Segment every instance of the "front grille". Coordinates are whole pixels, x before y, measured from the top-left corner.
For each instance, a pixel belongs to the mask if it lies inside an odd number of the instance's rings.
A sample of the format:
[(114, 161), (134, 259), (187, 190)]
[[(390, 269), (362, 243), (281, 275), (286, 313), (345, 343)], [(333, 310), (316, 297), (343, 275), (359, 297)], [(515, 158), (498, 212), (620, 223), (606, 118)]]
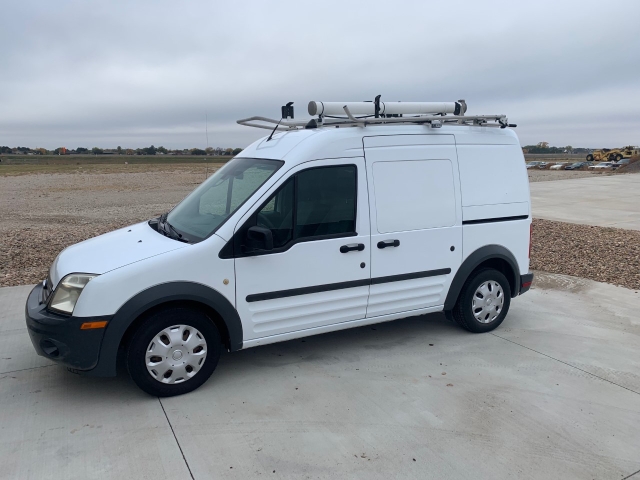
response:
[(41, 293), (40, 302), (42, 304), (46, 304), (52, 292), (52, 282), (50, 277), (49, 275), (45, 281), (43, 281), (43, 288)]

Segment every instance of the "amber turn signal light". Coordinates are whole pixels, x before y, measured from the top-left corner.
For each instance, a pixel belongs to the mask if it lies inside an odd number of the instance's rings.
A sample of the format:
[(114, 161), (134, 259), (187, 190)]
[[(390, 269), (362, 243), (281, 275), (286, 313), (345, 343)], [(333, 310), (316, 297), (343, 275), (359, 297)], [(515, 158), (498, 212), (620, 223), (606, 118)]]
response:
[(86, 322), (81, 324), (81, 330), (96, 329), (98, 329), (105, 328), (108, 322), (106, 321), (97, 321), (95, 322)]

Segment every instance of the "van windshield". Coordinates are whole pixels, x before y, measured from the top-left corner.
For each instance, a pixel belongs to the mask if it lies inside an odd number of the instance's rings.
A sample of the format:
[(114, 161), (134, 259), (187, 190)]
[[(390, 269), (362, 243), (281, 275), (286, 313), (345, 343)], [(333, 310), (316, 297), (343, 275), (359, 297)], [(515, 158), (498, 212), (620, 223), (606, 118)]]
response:
[(283, 165), (283, 161), (249, 158), (235, 158), (227, 163), (193, 191), (168, 214), (167, 220), (174, 229), (180, 233), (185, 234), (193, 241), (201, 241), (212, 234), (256, 191)]

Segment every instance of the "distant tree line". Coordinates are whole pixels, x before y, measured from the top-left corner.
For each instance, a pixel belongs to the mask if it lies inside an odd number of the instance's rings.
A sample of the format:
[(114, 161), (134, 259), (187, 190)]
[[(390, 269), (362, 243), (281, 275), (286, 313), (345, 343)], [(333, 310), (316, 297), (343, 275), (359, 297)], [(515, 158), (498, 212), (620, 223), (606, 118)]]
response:
[(523, 147), (523, 152), (533, 154), (548, 154), (571, 153), (581, 153), (590, 152), (592, 149), (584, 148), (575, 148), (570, 145), (562, 147), (549, 146), (548, 142), (540, 142), (535, 145), (527, 145)]
[(152, 145), (148, 147), (134, 149), (118, 147), (114, 149), (107, 149), (96, 147), (90, 149), (85, 147), (78, 147), (75, 149), (68, 149), (62, 146), (52, 150), (41, 148), (17, 147), (0, 146), (0, 154), (17, 154), (40, 155), (74, 155), (79, 154), (86, 155), (90, 154), (95, 155), (174, 155), (178, 156), (183, 155), (220, 156), (235, 156), (241, 152), (243, 148), (234, 148), (208, 147), (205, 149), (194, 148), (188, 149), (168, 149), (162, 146), (156, 147)]

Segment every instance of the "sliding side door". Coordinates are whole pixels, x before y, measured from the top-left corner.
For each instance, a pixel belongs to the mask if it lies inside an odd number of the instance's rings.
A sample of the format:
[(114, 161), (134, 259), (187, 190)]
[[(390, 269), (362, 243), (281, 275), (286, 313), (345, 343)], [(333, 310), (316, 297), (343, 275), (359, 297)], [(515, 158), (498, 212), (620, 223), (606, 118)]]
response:
[(406, 312), (443, 305), (450, 283), (461, 262), (462, 250), (462, 233), (458, 167), (454, 137), (450, 135), (398, 135), (365, 137), (364, 142), (371, 207), (371, 283), (367, 317)]

